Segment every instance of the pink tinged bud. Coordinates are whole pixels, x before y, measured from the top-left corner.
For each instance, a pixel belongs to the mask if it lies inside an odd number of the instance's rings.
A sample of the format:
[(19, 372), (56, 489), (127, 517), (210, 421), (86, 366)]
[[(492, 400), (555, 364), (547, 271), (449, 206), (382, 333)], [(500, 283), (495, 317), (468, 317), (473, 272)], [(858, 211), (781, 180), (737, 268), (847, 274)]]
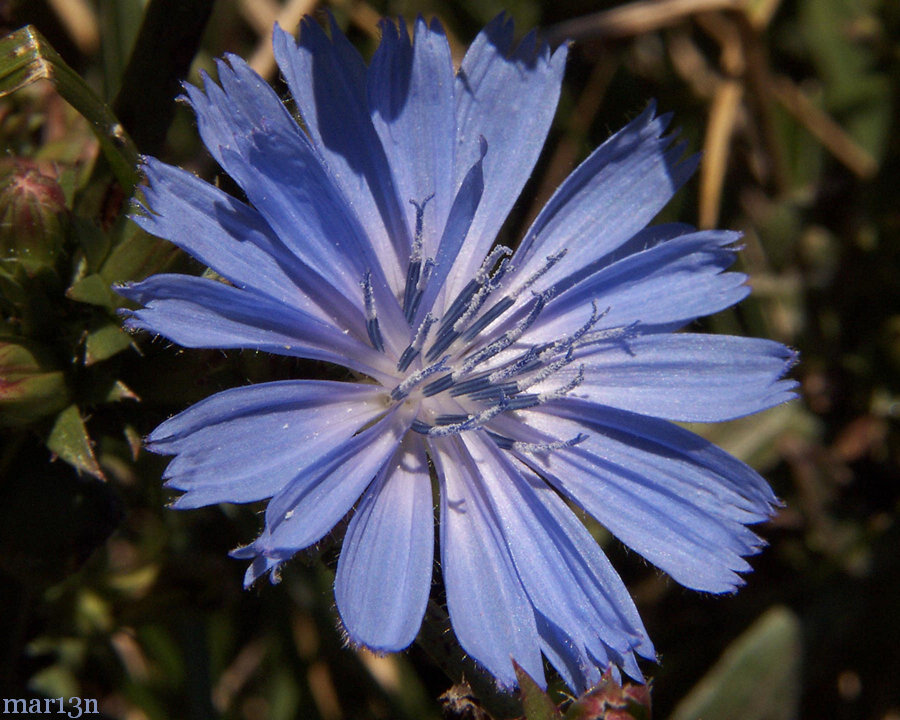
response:
[(0, 166), (0, 252), (4, 260), (20, 261), (30, 274), (42, 267), (54, 265), (62, 247), (66, 225), (68, 211), (64, 194), (56, 179), (41, 172), (35, 163), (21, 159), (15, 159)]

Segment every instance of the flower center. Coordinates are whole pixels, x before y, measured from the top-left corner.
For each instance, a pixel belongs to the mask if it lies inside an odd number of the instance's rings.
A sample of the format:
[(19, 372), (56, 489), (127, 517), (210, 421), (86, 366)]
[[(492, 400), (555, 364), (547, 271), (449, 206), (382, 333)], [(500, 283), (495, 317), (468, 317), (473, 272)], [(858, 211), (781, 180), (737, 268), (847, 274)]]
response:
[[(547, 258), (543, 266), (523, 281), (516, 283), (509, 258), (513, 251), (503, 246), (496, 247), (485, 259), (475, 277), (468, 282), (438, 318), (429, 311), (413, 330), (413, 325), (434, 261), (422, 258), (421, 217), (426, 201), (414, 204), (417, 210), (416, 237), (408, 268), (402, 307), (413, 339), (396, 360), (397, 383), (389, 393), (393, 403), (417, 403), (418, 411), (412, 430), (434, 438), (485, 427), (499, 445), (508, 447), (517, 442), (491, 432), (487, 427), (492, 419), (503, 413), (526, 409), (566, 396), (584, 381), (584, 365), (574, 365), (580, 348), (600, 343), (625, 341), (635, 327), (600, 329), (596, 327), (605, 314), (592, 302), (589, 319), (573, 332), (551, 341), (528, 343), (521, 340), (554, 296), (553, 288), (535, 293), (525, 303), (516, 301), (564, 256), (565, 249)], [(384, 353), (369, 273), (362, 282), (366, 306), (367, 328), (373, 348)], [(560, 441), (565, 446), (575, 441)]]

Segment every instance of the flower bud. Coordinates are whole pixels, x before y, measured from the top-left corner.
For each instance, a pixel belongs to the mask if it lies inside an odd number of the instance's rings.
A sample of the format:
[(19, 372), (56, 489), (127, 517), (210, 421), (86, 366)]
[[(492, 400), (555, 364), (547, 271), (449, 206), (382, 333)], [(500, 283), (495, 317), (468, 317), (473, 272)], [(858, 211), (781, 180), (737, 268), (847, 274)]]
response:
[(48, 266), (54, 266), (62, 247), (67, 217), (67, 211), (64, 194), (56, 179), (41, 172), (35, 163), (22, 159), (14, 159), (0, 165), (0, 251), (2, 259), (18, 260), (30, 274)]

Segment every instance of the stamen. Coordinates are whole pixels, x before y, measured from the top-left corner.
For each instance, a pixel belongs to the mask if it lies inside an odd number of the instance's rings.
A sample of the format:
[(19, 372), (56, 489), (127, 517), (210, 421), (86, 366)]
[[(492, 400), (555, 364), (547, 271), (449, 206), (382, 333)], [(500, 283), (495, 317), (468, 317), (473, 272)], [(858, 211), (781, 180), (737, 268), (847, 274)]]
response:
[(411, 322), (415, 314), (413, 305), (417, 305), (416, 296), (420, 284), (421, 276), (423, 247), (424, 243), (423, 236), (423, 229), (424, 211), (427, 204), (434, 196), (434, 192), (420, 203), (410, 198), (409, 202), (416, 208), (416, 215), (414, 239), (408, 266), (403, 305), (403, 309), (407, 322)]
[(478, 429), (493, 418), (507, 410), (505, 399), (495, 406), (482, 411), (474, 415), (467, 416), (467, 419), (461, 422), (447, 425), (435, 426), (429, 429), (427, 435), (434, 437), (440, 437), (458, 434), (462, 432), (474, 429)]
[[(450, 346), (459, 336), (465, 325), (481, 307), (507, 270), (506, 256), (512, 253), (511, 249), (505, 246), (497, 246), (488, 255), (482, 263), (473, 280), (469, 281), (459, 293), (445, 313), (434, 344), (426, 356), (428, 360), (433, 359)], [(494, 276), (490, 275), (489, 271), (501, 256), (501, 264)]]
[(454, 386), (451, 392), (451, 396), (458, 396), (477, 392), (486, 388), (492, 387), (494, 383), (491, 381), (490, 376), (480, 376), (460, 383)]
[(429, 312), (420, 325), (411, 344), (403, 351), (397, 365), (397, 370), (401, 372), (405, 371), (409, 366), (414, 358), (419, 355), (423, 346), (428, 333), (436, 318)]
[(580, 365), (576, 376), (567, 384), (555, 390), (543, 392), (538, 395), (538, 399), (540, 403), (562, 398), (582, 383), (584, 379), (584, 365)]
[(543, 293), (535, 296), (534, 306), (527, 316), (514, 327), (502, 335), (496, 340), (483, 348), (467, 359), (463, 365), (461, 374), (466, 374), (479, 364), (493, 357), (514, 343), (535, 321), (547, 302), (547, 296)]
[[(489, 254), (476, 274), (476, 280), (480, 286), (466, 307), (464, 312), (453, 324), (453, 330), (457, 333), (461, 333), (469, 322), (481, 308), (489, 296), (499, 285), (508, 265), (508, 260), (506, 256), (512, 252), (508, 247), (498, 246)], [(496, 263), (496, 259), (503, 256), (494, 275), (488, 275), (488, 270)]]
[(626, 326), (622, 326), (596, 331), (588, 334), (584, 336), (583, 341), (578, 344), (582, 346), (608, 341), (622, 341), (625, 345), (628, 352), (632, 351), (628, 348), (627, 341), (637, 335), (637, 329), (641, 321), (635, 321)]
[(505, 311), (514, 305), (515, 300), (508, 296), (503, 298), (499, 301), (470, 327), (462, 336), (463, 342), (469, 342), (496, 319), (502, 315)]
[(483, 401), (496, 400), (504, 396), (508, 396), (513, 395), (519, 392), (519, 388), (515, 382), (507, 382), (471, 392), (467, 395), (472, 399), (478, 401)]
[(490, 279), (489, 275), (490, 271), (500, 258), (506, 258), (512, 254), (512, 250), (508, 246), (498, 245), (486, 256), (475, 276), (480, 285), (486, 283)]
[(509, 411), (513, 411), (527, 409), (537, 406), (549, 401), (563, 398), (568, 393), (583, 382), (584, 376), (584, 367), (583, 365), (579, 367), (578, 373), (574, 379), (561, 388), (537, 394), (533, 393), (526, 393), (518, 394), (505, 401), (505, 408)]
[(417, 419), (412, 422), (411, 429), (418, 433), (427, 435), (432, 426), (429, 425), (420, 420)]
[(513, 294), (514, 298), (530, 287), (545, 274), (567, 254), (567, 248), (563, 248), (556, 253), (545, 258), (545, 264), (531, 275)]
[(454, 375), (451, 373), (423, 387), (422, 392), (425, 397), (430, 397), (439, 393), (453, 386), (454, 384)]
[(589, 436), (580, 432), (578, 435), (568, 440), (562, 440), (543, 443), (536, 443), (513, 441), (509, 448), (516, 452), (532, 454), (538, 454), (572, 447), (585, 441)]
[(544, 344), (532, 346), (517, 359), (506, 367), (502, 367), (492, 372), (488, 377), (491, 382), (495, 383), (513, 376), (529, 372), (539, 365), (543, 363), (545, 351), (554, 350), (554, 343), (544, 343)]
[(444, 314), (439, 332), (439, 338), (447, 329), (452, 327), (455, 322), (465, 310), (471, 299), (479, 289), (479, 283), (473, 279), (466, 284), (454, 300), (451, 305)]
[(572, 361), (573, 353), (573, 348), (570, 347), (564, 357), (553, 362), (542, 369), (534, 376), (527, 380), (520, 380), (517, 384), (518, 391), (523, 391), (540, 383), (549, 377), (563, 367), (567, 365)]
[(439, 361), (420, 370), (409, 376), (392, 390), (390, 396), (395, 401), (401, 400), (408, 396), (410, 391), (417, 385), (427, 378), (436, 373), (446, 370), (446, 362), (448, 358), (444, 357)]
[(485, 430), (486, 434), (490, 437), (499, 448), (508, 450), (513, 448), (516, 441), (504, 436), (489, 430)]
[(415, 317), (424, 294), (424, 290), (435, 266), (435, 262), (430, 258), (426, 258), (423, 265), (409, 308), (406, 310), (407, 322), (411, 323)]
[(471, 416), (464, 414), (444, 414), (446, 415), (441, 415), (435, 418), (434, 424), (438, 426), (442, 426), (454, 424), (458, 424), (469, 421)]
[(383, 339), (381, 334), (376, 312), (374, 293), (371, 280), (371, 273), (367, 270), (362, 283), (360, 283), (364, 293), (364, 302), (366, 318), (366, 325), (367, 333), (373, 348), (380, 352), (384, 351)]
[(450, 328), (449, 331), (440, 331), (431, 348), (426, 355), (426, 359), (430, 361), (449, 348), (452, 343), (459, 337), (459, 333)]
[(507, 410), (514, 411), (532, 408), (542, 403), (539, 395), (532, 393), (525, 393), (511, 398), (507, 404)]

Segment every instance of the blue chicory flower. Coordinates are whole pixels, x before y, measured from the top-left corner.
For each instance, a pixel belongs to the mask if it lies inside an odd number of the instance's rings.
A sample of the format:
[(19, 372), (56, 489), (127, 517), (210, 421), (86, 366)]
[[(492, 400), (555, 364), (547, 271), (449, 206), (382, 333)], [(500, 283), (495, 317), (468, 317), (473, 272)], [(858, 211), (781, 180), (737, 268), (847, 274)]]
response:
[(322, 538), (352, 510), (334, 582), (337, 608), (351, 641), (378, 651), (400, 651), (416, 638), (431, 589), (434, 533), (432, 477), (440, 492), (440, 564), (452, 626), (463, 649), (509, 688), (516, 683), (511, 658), (542, 682), (542, 653), (575, 691), (594, 684), (609, 662), (640, 679), (636, 656), (654, 658), (653, 647), (622, 581), (568, 504), (581, 507), (624, 543), (686, 587), (712, 593), (733, 592), (762, 541), (746, 526), (769, 518), (777, 499), (757, 472), (671, 421), (723, 421), (763, 410), (791, 398), (795, 383), (780, 379), (794, 359), (790, 350), (769, 340), (672, 332), (746, 297), (745, 275), (730, 272), (738, 233), (648, 223), (694, 171), (697, 161), (664, 134), (669, 119), (648, 109), (589, 156), (558, 189), (514, 251), (494, 241), (536, 162), (558, 101), (567, 48), (551, 51), (531, 34), (514, 48), (511, 22), (501, 15), (477, 37), (456, 73), (441, 25), (417, 20), (411, 40), (404, 28), (385, 21), (381, 43), (368, 67), (332, 21), (331, 35), (306, 18), (298, 42), (276, 27), (275, 55), (303, 122), (301, 127), (270, 87), (236, 56), (218, 64), (218, 82), (185, 89), (207, 149), (246, 194), (246, 203), (182, 170), (148, 157), (144, 205), (135, 222), (188, 252), (228, 281), (174, 274), (157, 275), (118, 290), (143, 306), (124, 322), (191, 348), (241, 348), (322, 361), (350, 369), (355, 379), (270, 382), (222, 391), (162, 423), (146, 440), (150, 451), (175, 456), (166, 470), (167, 486), (183, 492), (174, 508), (268, 500), (263, 534), (232, 556), (250, 560), (246, 586)]

